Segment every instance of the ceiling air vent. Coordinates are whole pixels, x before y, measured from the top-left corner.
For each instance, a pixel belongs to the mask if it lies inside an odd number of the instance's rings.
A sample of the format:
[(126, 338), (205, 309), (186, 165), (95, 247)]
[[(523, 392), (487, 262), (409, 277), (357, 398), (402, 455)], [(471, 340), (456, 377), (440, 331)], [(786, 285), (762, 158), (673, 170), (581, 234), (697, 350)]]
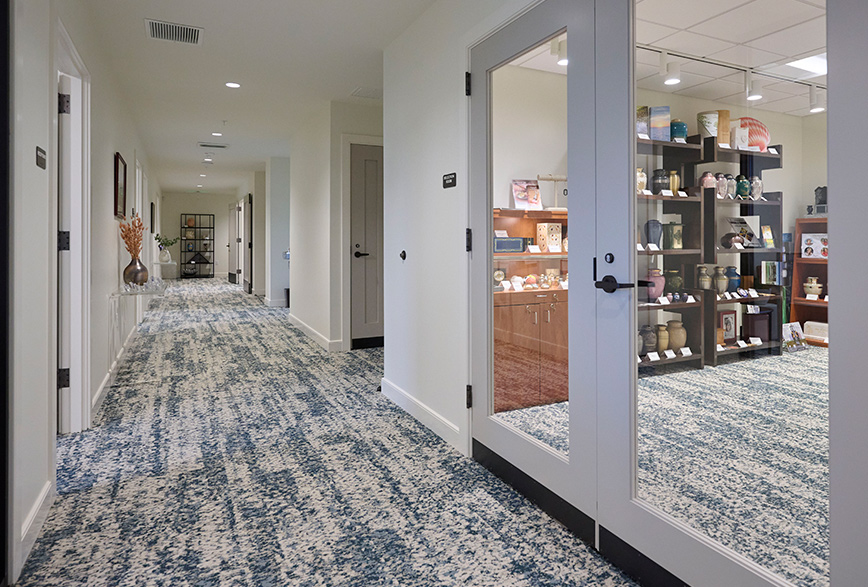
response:
[(209, 149), (226, 149), (230, 146), (228, 144), (208, 143), (203, 142), (199, 142), (198, 145), (199, 147)]
[(203, 29), (196, 27), (161, 21), (145, 19), (146, 31), (150, 38), (167, 41), (197, 45), (201, 45), (201, 41)]

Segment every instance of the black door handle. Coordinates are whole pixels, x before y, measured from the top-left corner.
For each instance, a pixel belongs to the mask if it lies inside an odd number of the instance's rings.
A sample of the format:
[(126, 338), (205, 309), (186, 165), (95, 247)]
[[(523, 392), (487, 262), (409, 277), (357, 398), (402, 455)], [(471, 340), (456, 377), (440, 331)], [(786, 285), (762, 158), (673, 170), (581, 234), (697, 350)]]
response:
[[(630, 288), (636, 287), (633, 283), (619, 283), (616, 278), (610, 275), (605, 275), (601, 281), (595, 281), (595, 287), (602, 290), (607, 293), (614, 293), (617, 289)], [(644, 283), (640, 282), (640, 286)]]
[(357, 251), (354, 254), (355, 257), (358, 258), (366, 256), (369, 256), (369, 253), (364, 253)]

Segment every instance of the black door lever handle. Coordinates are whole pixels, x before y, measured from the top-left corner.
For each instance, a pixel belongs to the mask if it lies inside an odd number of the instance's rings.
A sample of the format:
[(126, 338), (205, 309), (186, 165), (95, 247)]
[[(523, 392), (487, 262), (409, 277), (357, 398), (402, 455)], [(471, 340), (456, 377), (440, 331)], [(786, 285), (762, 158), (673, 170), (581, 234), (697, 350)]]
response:
[[(607, 293), (613, 293), (617, 290), (620, 289), (632, 288), (636, 286), (632, 283), (619, 283), (615, 277), (610, 275), (605, 275), (601, 281), (595, 281), (595, 287), (602, 290)], [(640, 287), (643, 283), (640, 280)]]
[(366, 256), (369, 256), (369, 253), (364, 253), (357, 251), (354, 254), (355, 257), (358, 258)]

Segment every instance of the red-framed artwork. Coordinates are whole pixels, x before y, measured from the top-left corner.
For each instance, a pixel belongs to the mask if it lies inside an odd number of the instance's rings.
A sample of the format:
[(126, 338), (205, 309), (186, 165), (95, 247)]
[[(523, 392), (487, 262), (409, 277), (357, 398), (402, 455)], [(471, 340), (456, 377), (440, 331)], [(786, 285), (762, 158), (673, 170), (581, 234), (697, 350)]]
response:
[(119, 219), (125, 218), (127, 185), (126, 180), (126, 174), (127, 166), (125, 161), (119, 152), (116, 152), (114, 162), (114, 216)]

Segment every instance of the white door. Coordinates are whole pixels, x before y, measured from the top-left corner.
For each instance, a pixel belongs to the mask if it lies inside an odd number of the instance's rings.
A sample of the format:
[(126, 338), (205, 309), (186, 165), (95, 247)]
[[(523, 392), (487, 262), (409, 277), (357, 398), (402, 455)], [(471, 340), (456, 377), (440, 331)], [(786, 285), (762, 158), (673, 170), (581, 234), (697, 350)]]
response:
[(239, 232), (242, 240), (238, 251), (241, 261), (244, 291), (249, 294), (253, 294), (253, 204), (252, 193), (241, 201), (241, 210), (238, 212), (241, 229)]
[(237, 213), (238, 204), (234, 203), (229, 206), (228, 219), (229, 217), (229, 242), (227, 243), (229, 263), (228, 272), (228, 279), (230, 283), (237, 283), (238, 269), (238, 236)]
[(351, 254), (351, 331), (352, 349), (367, 346), (381, 346), (383, 342), (383, 147), (379, 146), (352, 144), (351, 149)]
[[(593, 541), (596, 503), (595, 454), (596, 349), (595, 342), (594, 284), (592, 278), (595, 200), (589, 179), (595, 176), (594, 129), (594, 1), (547, 0), (471, 49), (471, 101), (470, 206), (472, 249), (470, 257), (473, 457), (507, 471), (522, 484), (526, 476), (546, 488), (544, 500), (551, 504), (564, 499), (569, 505), (570, 526), (586, 540)], [(566, 205), (566, 179), (585, 187), (571, 190)], [(554, 429), (545, 432), (542, 420), (554, 423)]]
[(58, 304), (57, 323), (58, 409), (58, 432), (65, 433), (73, 432), (80, 420), (79, 408), (80, 398), (75, 402), (71, 385), (71, 338), (72, 318), (71, 297), (72, 289), (71, 272), (72, 256), (71, 245), (72, 191), (75, 185), (74, 144), (77, 137), (80, 142), (80, 134), (76, 133), (76, 122), (72, 114), (72, 78), (60, 74), (59, 80), (58, 149), (58, 281), (57, 300)]

